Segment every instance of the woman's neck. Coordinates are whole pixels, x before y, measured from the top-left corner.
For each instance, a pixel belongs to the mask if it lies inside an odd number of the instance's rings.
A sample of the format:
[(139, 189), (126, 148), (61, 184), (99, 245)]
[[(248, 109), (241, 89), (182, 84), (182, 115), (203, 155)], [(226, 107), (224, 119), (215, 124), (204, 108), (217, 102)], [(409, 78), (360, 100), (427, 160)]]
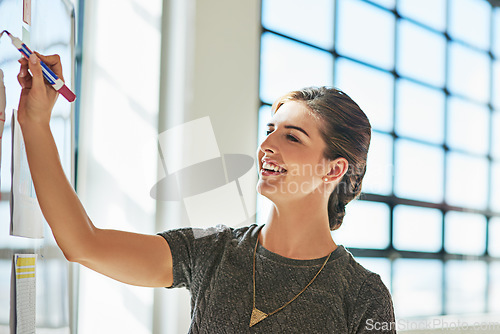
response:
[(326, 210), (321, 210), (315, 205), (303, 205), (307, 203), (302, 203), (302, 205), (293, 204), (285, 205), (274, 205), (270, 212), (269, 217), (265, 225), (260, 232), (259, 241), (263, 247), (272, 252), (288, 258), (299, 259), (314, 259), (326, 256), (338, 247), (333, 240), (330, 232), (329, 225), (328, 214)]

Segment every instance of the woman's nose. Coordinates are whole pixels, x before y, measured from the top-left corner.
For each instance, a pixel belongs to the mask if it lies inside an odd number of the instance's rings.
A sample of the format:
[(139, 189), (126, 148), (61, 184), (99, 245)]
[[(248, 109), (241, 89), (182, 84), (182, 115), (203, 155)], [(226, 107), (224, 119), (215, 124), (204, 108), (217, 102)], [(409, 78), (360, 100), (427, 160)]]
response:
[(269, 153), (276, 153), (277, 151), (277, 149), (273, 133), (269, 133), (271, 134), (267, 135), (260, 145), (259, 148), (260, 151), (264, 153), (268, 152)]

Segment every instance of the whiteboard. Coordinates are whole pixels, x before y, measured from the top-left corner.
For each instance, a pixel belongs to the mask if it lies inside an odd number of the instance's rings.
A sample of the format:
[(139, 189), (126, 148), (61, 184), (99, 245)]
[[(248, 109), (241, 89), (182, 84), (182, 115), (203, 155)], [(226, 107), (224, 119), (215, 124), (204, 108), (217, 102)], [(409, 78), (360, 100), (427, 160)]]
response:
[[(3, 71), (7, 98), (5, 130), (3, 134), (1, 163), (0, 238), (0, 333), (9, 333), (12, 258), (15, 253), (27, 254), (33, 253), (38, 255), (36, 285), (36, 323), (37, 333), (67, 333), (75, 320), (72, 316), (77, 300), (72, 288), (75, 282), (73, 267), (69, 265), (58, 248), (46, 223), (44, 225), (44, 239), (21, 238), (9, 235), (10, 214), (9, 203), (11, 180), (11, 120), (12, 110), (17, 108), (20, 92), (20, 87), (17, 81), (20, 54), (12, 45), (6, 35), (0, 41), (0, 67)], [(54, 0), (32, 1), (31, 27), (23, 22), (23, 0), (1, 0), (0, 5), (0, 30), (7, 30), (27, 43), (30, 48), (44, 54), (59, 54), (62, 59), (64, 78), (68, 86), (74, 90), (75, 38), (75, 11), (72, 3), (64, 0)], [(74, 184), (74, 103), (70, 104), (63, 98), (59, 98), (54, 108), (50, 125), (57, 145), (64, 170), (69, 180)]]

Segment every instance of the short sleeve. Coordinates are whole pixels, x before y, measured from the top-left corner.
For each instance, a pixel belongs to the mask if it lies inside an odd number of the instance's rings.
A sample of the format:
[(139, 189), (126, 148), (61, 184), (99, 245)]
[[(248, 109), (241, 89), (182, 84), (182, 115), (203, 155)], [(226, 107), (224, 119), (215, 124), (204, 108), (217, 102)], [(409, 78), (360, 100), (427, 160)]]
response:
[(354, 306), (354, 316), (350, 325), (351, 333), (362, 334), (384, 333), (389, 334), (396, 333), (396, 325), (392, 299), (389, 291), (382, 281), (378, 274), (371, 273), (367, 278), (360, 289), (358, 297)]
[(224, 250), (225, 243), (231, 234), (231, 229), (223, 225), (217, 225), (216, 227), (204, 228), (184, 228), (174, 229), (159, 233), (168, 243), (172, 254), (173, 268), (173, 284), (170, 288), (176, 288), (185, 287), (190, 290), (194, 282), (197, 278), (201, 277), (217, 262)]

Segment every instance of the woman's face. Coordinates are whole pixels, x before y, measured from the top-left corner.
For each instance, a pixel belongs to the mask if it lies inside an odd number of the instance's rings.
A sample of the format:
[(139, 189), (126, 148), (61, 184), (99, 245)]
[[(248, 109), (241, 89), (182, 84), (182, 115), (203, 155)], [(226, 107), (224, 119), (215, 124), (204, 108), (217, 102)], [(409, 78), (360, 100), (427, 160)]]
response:
[(323, 155), (326, 145), (320, 133), (318, 120), (302, 101), (288, 101), (281, 106), (268, 124), (267, 137), (261, 144), (258, 151), (259, 171), (260, 178), (257, 187), (257, 191), (274, 202), (289, 199), (297, 199), (305, 197), (316, 191), (324, 191), (323, 179), (329, 172), (327, 165), (328, 161)]

